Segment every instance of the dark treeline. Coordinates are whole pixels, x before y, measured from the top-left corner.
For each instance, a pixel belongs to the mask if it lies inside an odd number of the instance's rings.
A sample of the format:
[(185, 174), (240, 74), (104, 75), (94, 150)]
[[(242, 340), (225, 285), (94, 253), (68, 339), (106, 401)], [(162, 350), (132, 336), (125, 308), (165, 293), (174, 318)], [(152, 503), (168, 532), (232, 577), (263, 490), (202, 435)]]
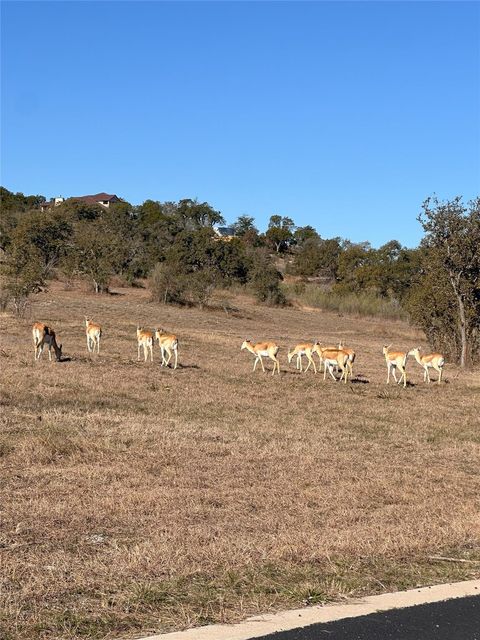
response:
[(297, 227), (291, 218), (273, 214), (265, 233), (259, 232), (252, 217), (242, 215), (231, 225), (235, 234), (227, 239), (219, 237), (213, 228), (226, 224), (222, 215), (209, 204), (187, 199), (176, 202), (146, 201), (137, 207), (123, 201), (106, 208), (71, 199), (43, 212), (39, 209), (45, 197), (14, 194), (1, 186), (0, 248), (2, 252), (3, 291), (2, 296), (4, 308), (10, 301), (16, 312), (20, 314), (30, 295), (44, 287), (51, 277), (60, 277), (68, 284), (78, 277), (86, 278), (97, 293), (106, 292), (113, 276), (131, 284), (147, 277), (153, 300), (166, 303), (206, 305), (216, 289), (244, 284), (262, 303), (286, 304), (285, 289), (280, 282), (286, 274), (297, 277), (290, 279), (338, 296), (360, 295), (392, 301), (408, 314), (412, 322), (423, 329), (432, 347), (465, 365), (478, 357), (480, 344), (480, 198), (464, 205), (460, 197), (446, 203), (431, 197), (424, 202), (418, 219), (426, 233), (419, 247), (411, 250), (392, 240), (376, 250), (368, 242), (354, 243), (342, 238), (324, 238), (311, 226)]

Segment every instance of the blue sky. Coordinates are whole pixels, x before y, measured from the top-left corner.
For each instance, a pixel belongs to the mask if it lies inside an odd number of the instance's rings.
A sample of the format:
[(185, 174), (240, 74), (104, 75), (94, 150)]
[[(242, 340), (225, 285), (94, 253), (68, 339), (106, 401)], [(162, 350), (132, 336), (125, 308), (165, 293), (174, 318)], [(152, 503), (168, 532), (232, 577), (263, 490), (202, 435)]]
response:
[(299, 225), (312, 224), (323, 237), (343, 236), (354, 241), (370, 240), (375, 247), (393, 238), (414, 247), (422, 236), (416, 219), (423, 199), (435, 192), (441, 199), (462, 195), (468, 200), (480, 192), (480, 4), (470, 2), (36, 2), (2, 2), (2, 184), (12, 191), (68, 196), (108, 191), (137, 204), (148, 198), (164, 201), (189, 197), (208, 201), (231, 222), (242, 213), (253, 216), (263, 231), (271, 214), (289, 215)]

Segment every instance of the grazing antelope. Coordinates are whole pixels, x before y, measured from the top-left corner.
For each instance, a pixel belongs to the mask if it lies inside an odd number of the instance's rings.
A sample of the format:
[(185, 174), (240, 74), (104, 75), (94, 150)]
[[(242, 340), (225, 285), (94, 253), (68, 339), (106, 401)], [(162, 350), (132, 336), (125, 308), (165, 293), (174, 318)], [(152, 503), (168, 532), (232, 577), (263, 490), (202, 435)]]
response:
[(55, 331), (43, 323), (35, 322), (32, 328), (32, 334), (35, 352), (34, 359), (39, 360), (45, 346), (46, 344), (48, 346), (49, 360), (51, 361), (52, 358), (51, 353), (52, 348), (54, 349), (56, 358), (57, 361), (61, 361), (62, 353), (62, 345), (57, 344)]
[(356, 352), (351, 349), (344, 346), (343, 341), (339, 341), (338, 348), (344, 351), (349, 355), (347, 365), (349, 369), (351, 379), (353, 376), (353, 364), (355, 360), (356, 356)]
[(265, 372), (262, 357), (268, 357), (274, 361), (274, 367), (272, 373), (273, 376), (276, 369), (279, 375), (280, 373), (280, 364), (277, 355), (279, 348), (274, 342), (265, 342), (254, 344), (249, 340), (245, 340), (241, 346), (241, 350), (246, 349), (252, 353), (255, 357), (253, 370), (254, 372), (259, 361), (263, 372)]
[[(161, 329), (155, 329), (155, 339), (157, 339), (161, 350), (162, 361), (161, 366), (168, 366), (171, 359), (173, 352), (175, 361), (174, 365), (174, 369), (178, 368), (177, 367), (178, 357), (178, 340), (176, 336), (172, 334), (167, 334)], [(165, 357), (165, 352), (168, 357)]]
[(409, 355), (413, 355), (418, 363), (424, 370), (424, 382), (426, 381), (431, 382), (428, 369), (433, 368), (439, 373), (438, 384), (441, 383), (443, 368), (446, 360), (442, 354), (436, 353), (420, 355), (420, 347), (412, 349), (409, 353)]
[(95, 345), (97, 348), (97, 353), (99, 354), (100, 339), (102, 334), (102, 330), (100, 325), (91, 321), (88, 317), (85, 316), (87, 346), (87, 348), (90, 353), (95, 351)]
[(287, 357), (290, 364), (292, 358), (296, 355), (297, 359), (296, 364), (296, 368), (303, 372), (302, 363), (302, 356), (305, 355), (308, 361), (308, 365), (305, 370), (306, 373), (312, 364), (316, 375), (317, 372), (316, 366), (312, 356), (314, 347), (317, 343), (301, 343), (296, 345), (294, 349), (288, 353)]
[(333, 367), (338, 367), (342, 374), (339, 380), (340, 382), (343, 378), (346, 385), (349, 371), (348, 362), (349, 356), (347, 352), (341, 349), (329, 347), (322, 347), (317, 344), (315, 350), (320, 360), (324, 365), (324, 381), (326, 378), (327, 367), (332, 378), (337, 381), (333, 372)]
[(39, 345), (42, 340), (44, 335), (48, 329), (47, 325), (39, 322), (34, 322), (32, 329), (32, 335), (34, 346), (35, 351), (34, 355), (34, 359), (37, 360), (38, 358), (37, 356)]
[[(391, 345), (382, 347), (387, 366), (387, 385), (389, 382), (391, 371), (397, 384), (401, 383), (403, 377), (404, 385), (405, 388), (407, 383), (406, 372), (406, 364), (409, 352), (395, 352), (389, 351)], [(396, 367), (401, 372), (401, 376), (398, 381), (395, 372)]]
[(137, 325), (137, 332), (138, 360), (140, 360), (140, 350), (143, 346), (144, 360), (147, 361), (148, 357), (148, 351), (150, 351), (150, 358), (153, 363), (153, 351), (154, 335), (151, 331), (145, 330)]

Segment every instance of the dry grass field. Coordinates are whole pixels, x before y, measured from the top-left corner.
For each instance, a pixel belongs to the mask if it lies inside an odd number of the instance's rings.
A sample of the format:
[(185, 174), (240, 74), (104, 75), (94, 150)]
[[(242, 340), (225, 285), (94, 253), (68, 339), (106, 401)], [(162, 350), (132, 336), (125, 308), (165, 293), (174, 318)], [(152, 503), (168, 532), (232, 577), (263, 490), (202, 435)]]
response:
[[(96, 296), (56, 285), (34, 299), (30, 317), (20, 321), (1, 315), (0, 548), (0, 636), (4, 639), (126, 638), (217, 621), (233, 621), (250, 614), (357, 595), (480, 576), (480, 428), (480, 374), (445, 366), (445, 384), (425, 386), (421, 369), (411, 358), (407, 368), (410, 384), (406, 389), (386, 384), (386, 366), (380, 349), (387, 342), (402, 350), (421, 344), (421, 336), (406, 324), (342, 316), (297, 308), (274, 309), (253, 305), (245, 296), (232, 299), (236, 311), (183, 309), (150, 305), (145, 289), (118, 289), (116, 295)], [(353, 383), (345, 385), (309, 372), (302, 375), (286, 359), (288, 346), (315, 337), (328, 344), (340, 337), (358, 352)], [(149, 328), (160, 326), (179, 335), (179, 369), (161, 369), (157, 346), (154, 363), (137, 362), (136, 322)], [(252, 374), (253, 356), (239, 348), (245, 337), (279, 341), (282, 375)], [(55, 327), (67, 360), (49, 363), (47, 354), (34, 364), (30, 325), (36, 319)], [(85, 313), (104, 326), (100, 356), (88, 356), (83, 321)]]

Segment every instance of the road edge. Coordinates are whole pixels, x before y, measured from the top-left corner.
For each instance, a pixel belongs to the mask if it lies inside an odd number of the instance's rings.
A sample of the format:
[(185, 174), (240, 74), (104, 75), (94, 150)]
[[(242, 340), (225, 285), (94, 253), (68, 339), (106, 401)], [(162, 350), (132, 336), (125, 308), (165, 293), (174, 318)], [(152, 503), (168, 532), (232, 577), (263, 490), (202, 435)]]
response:
[(355, 599), (344, 603), (314, 606), (271, 614), (257, 615), (236, 624), (218, 624), (194, 628), (183, 631), (172, 632), (139, 638), (138, 640), (250, 640), (257, 637), (282, 631), (305, 627), (313, 624), (322, 623), (371, 614), (375, 612), (407, 607), (480, 594), (480, 579), (411, 589), (404, 591), (384, 594)]

